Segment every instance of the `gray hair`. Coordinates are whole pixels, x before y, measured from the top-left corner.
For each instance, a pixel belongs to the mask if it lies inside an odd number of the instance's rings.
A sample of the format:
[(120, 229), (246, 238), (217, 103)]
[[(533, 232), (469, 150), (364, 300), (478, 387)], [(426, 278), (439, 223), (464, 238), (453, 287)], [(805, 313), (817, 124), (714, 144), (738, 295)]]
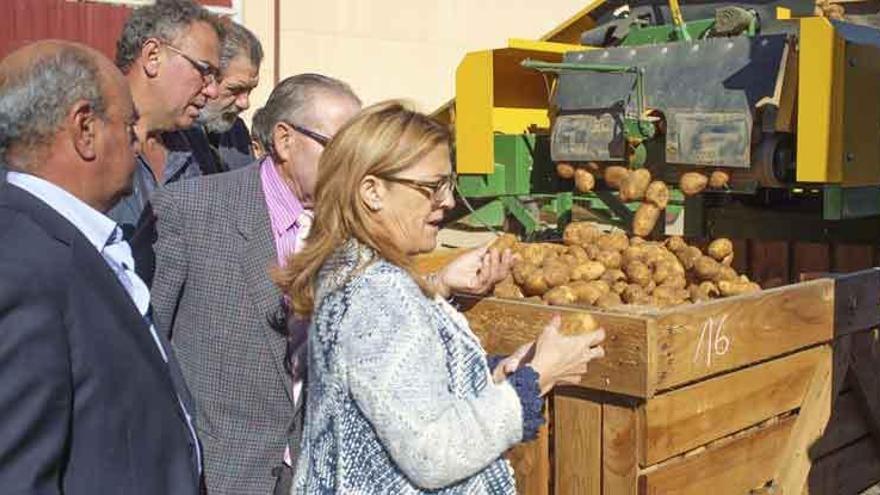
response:
[(254, 112), (252, 117), (251, 134), (253, 140), (260, 144), (264, 152), (268, 152), (269, 148), (267, 148), (271, 140), (271, 134), (265, 123), (266, 116), (267, 112), (266, 107), (262, 107)]
[(349, 98), (361, 105), (361, 101), (347, 83), (331, 77), (312, 73), (306, 73), (289, 77), (280, 82), (273, 90), (264, 107), (257, 111), (252, 125), (254, 134), (266, 152), (274, 157), (277, 157), (273, 141), (273, 130), (279, 122), (291, 122), (303, 125), (312, 124), (312, 102), (315, 95), (320, 92), (325, 92)]
[(8, 163), (7, 155), (11, 148), (23, 151), (29, 151), (48, 142), (61, 126), (66, 114), (76, 102), (86, 100), (94, 112), (103, 119), (106, 109), (100, 73), (92, 55), (86, 49), (74, 46), (61, 46), (58, 50), (39, 58), (28, 67), (14, 73), (0, 75), (0, 161), (6, 164), (9, 169), (20, 165)]
[(263, 58), (263, 51), (261, 43), (255, 35), (243, 25), (231, 21), (223, 25), (225, 30), (220, 57), (220, 66), (221, 72), (226, 70), (231, 60), (240, 55), (246, 55), (255, 67), (259, 67)]
[(210, 24), (215, 30), (220, 38), (224, 37), (224, 30), (213, 14), (192, 0), (157, 0), (155, 4), (138, 8), (133, 11), (126, 22), (116, 48), (115, 64), (124, 73), (128, 73), (132, 65), (138, 57), (141, 49), (146, 41), (151, 38), (155, 38), (167, 42), (173, 41), (195, 22), (204, 22)]

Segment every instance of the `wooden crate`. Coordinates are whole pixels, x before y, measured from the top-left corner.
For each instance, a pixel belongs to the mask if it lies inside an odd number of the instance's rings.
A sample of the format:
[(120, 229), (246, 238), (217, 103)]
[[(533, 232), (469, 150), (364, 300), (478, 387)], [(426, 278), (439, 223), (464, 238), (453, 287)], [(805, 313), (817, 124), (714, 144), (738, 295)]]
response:
[(464, 311), (489, 353), (504, 354), (535, 338), (554, 313), (571, 314), (588, 310), (607, 331), (606, 358), (593, 363), (580, 385), (556, 390), (547, 405), (547, 424), (536, 441), (515, 448), (508, 456), (514, 464), (520, 493), (532, 495), (548, 494), (687, 493), (720, 495), (751, 493), (857, 493), (880, 480), (880, 338), (873, 328), (880, 323), (880, 271), (871, 270), (836, 278), (824, 278), (728, 299), (655, 311), (596, 311), (572, 307), (551, 307), (493, 298), (466, 301)]

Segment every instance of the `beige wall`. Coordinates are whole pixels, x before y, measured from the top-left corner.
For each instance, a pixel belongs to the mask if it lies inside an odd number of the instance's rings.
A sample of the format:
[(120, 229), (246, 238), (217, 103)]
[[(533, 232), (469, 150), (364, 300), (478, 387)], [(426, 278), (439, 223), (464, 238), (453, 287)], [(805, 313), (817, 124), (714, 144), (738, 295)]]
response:
[[(467, 51), (504, 46), (509, 38), (538, 38), (586, 6), (589, 0), (323, 0), (316, 1), (280, 0), (280, 77), (306, 72), (319, 72), (348, 81), (367, 104), (392, 97), (412, 99), (423, 110), (432, 111), (453, 96), (455, 69)], [(262, 106), (272, 88), (273, 0), (243, 0), (243, 22), (258, 34), (267, 49), (260, 87), (253, 94), (254, 107)]]

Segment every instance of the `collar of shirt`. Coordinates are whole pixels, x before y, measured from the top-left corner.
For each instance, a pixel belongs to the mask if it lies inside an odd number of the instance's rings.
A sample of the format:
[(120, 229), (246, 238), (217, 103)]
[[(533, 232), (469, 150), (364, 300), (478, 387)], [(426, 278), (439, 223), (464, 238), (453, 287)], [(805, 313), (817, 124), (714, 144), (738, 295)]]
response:
[(265, 195), (273, 233), (276, 238), (298, 226), (298, 221), (305, 210), (300, 201), (293, 193), (278, 173), (272, 158), (268, 156), (262, 161), (260, 171), (262, 184)]
[(200, 175), (193, 152), (192, 145), (186, 135), (183, 131), (175, 131), (162, 134), (162, 140), (167, 152), (166, 155), (166, 164), (162, 180), (163, 185), (182, 179)]
[(70, 222), (101, 252), (107, 242), (118, 226), (115, 222), (65, 190), (50, 182), (29, 174), (9, 171), (7, 175), (7, 182), (20, 188), (37, 197)]

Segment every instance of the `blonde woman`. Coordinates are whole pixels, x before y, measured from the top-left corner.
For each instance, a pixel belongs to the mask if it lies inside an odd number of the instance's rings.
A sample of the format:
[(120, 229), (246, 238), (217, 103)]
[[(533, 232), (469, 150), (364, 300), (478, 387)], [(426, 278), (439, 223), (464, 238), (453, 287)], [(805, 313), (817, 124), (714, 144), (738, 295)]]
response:
[[(534, 437), (542, 421), (542, 398), (555, 384), (577, 379), (591, 359), (602, 356), (603, 332), (567, 338), (558, 334), (558, 319), (549, 325), (532, 349), (524, 348), (490, 370), (486, 356), (464, 317), (444, 300), (441, 289), (412, 272), (411, 256), (433, 250), (444, 213), (453, 206), (449, 132), (443, 126), (395, 101), (368, 107), (341, 129), (325, 151), (319, 165), (314, 226), (306, 247), (288, 266), (279, 279), (299, 314), (311, 314), (305, 429), (292, 493), (500, 493), (515, 493), (512, 471), (501, 456), (511, 446)], [(534, 355), (528, 364), (521, 362), (526, 354)]]

